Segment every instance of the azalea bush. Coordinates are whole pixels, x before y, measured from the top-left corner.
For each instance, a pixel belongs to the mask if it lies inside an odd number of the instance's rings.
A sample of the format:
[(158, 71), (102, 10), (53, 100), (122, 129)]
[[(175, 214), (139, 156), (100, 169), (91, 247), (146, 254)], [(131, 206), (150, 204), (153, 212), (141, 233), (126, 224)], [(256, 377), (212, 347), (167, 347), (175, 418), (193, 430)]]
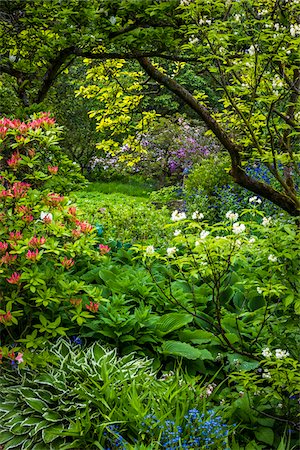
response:
[[(82, 178), (69, 160), (62, 155), (57, 144), (59, 130), (55, 124), (55, 120), (43, 113), (41, 116), (25, 123), (18, 120), (2, 119), (1, 126), (0, 219), (1, 223), (0, 236), (0, 330), (2, 343), (1, 356), (22, 364), (22, 358), (19, 353), (3, 344), (14, 345), (21, 342), (28, 348), (43, 345), (45, 340), (66, 333), (67, 329), (64, 323), (68, 317), (71, 323), (80, 323), (92, 315), (85, 307), (100, 297), (98, 292), (91, 293), (88, 287), (75, 276), (75, 272), (86, 266), (90, 257), (94, 254), (100, 258), (100, 254), (94, 252), (95, 234), (93, 226), (81, 218), (75, 206), (64, 196), (52, 190), (53, 187), (71, 186), (75, 180), (80, 183)], [(80, 298), (83, 303), (81, 307), (74, 308)], [(28, 353), (29, 360), (35, 356)]]
[(55, 120), (47, 113), (41, 113), (33, 116), (26, 122), (16, 119), (4, 118), (0, 119), (0, 136), (1, 160), (0, 164), (1, 174), (7, 182), (20, 181), (30, 183), (31, 188), (40, 188), (52, 190), (53, 192), (65, 193), (77, 187), (84, 184), (84, 178), (81, 174), (79, 165), (75, 164), (64, 154), (59, 145), (61, 138), (62, 128), (58, 126)]

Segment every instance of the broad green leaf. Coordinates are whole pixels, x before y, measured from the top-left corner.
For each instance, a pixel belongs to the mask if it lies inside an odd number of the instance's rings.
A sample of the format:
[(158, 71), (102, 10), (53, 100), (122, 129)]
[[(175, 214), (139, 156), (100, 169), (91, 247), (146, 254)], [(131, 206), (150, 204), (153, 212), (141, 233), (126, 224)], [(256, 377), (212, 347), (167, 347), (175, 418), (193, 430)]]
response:
[(168, 354), (174, 356), (184, 357), (184, 358), (193, 360), (200, 359), (209, 359), (213, 360), (212, 354), (207, 350), (200, 350), (193, 347), (189, 344), (181, 342), (175, 341), (167, 341), (163, 343), (161, 349), (163, 354)]

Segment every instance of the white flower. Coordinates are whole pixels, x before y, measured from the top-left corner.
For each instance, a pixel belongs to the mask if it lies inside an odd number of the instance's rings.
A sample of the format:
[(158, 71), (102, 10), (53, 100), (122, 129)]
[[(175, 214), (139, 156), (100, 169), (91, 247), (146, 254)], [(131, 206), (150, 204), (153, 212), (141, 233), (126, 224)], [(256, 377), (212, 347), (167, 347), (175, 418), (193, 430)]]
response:
[(292, 37), (298, 36), (300, 33), (300, 25), (296, 23), (290, 26), (290, 33)]
[(252, 44), (248, 50), (248, 54), (251, 56), (255, 55), (256, 51), (256, 49)]
[(239, 248), (242, 244), (242, 242), (238, 239), (237, 238), (236, 243), (237, 247)]
[(255, 242), (255, 240), (256, 240), (254, 236), (252, 236), (249, 240), (248, 242), (251, 244)]
[(277, 261), (277, 257), (275, 255), (271, 254), (268, 256), (268, 260), (271, 262), (276, 262)]
[(254, 197), (249, 198), (249, 203), (255, 203), (260, 204), (262, 202), (261, 199), (260, 199), (256, 196), (252, 196)]
[(271, 377), (271, 375), (269, 371), (268, 370), (264, 370), (264, 372), (262, 374), (262, 378), (266, 379), (270, 379)]
[(237, 222), (233, 224), (232, 229), (233, 233), (235, 234), (239, 234), (245, 231), (246, 229), (245, 225), (244, 224), (240, 224)]
[(186, 214), (183, 212), (178, 212), (178, 210), (176, 210), (172, 213), (171, 220), (175, 222), (175, 221), (179, 221), (185, 219), (186, 219)]
[(167, 256), (170, 257), (174, 255), (176, 253), (177, 249), (176, 247), (169, 247), (171, 248), (167, 248), (166, 253), (167, 251)]
[(40, 219), (42, 220), (47, 219), (47, 220), (51, 221), (53, 220), (53, 216), (52, 213), (48, 212), (44, 212), (42, 211), (40, 215)]
[(200, 235), (200, 239), (204, 240), (209, 234), (209, 231), (208, 231), (202, 230), (204, 231), (201, 231)]
[(199, 246), (200, 245), (200, 241), (196, 240), (198, 241), (195, 241), (195, 247)]
[(262, 356), (266, 358), (270, 358), (272, 355), (272, 353), (268, 347), (262, 350)]
[(260, 287), (257, 287), (257, 290), (258, 294), (262, 294), (263, 291), (262, 290)]
[(262, 225), (265, 227), (269, 226), (271, 224), (272, 218), (270, 217), (264, 217), (262, 221)]
[(289, 352), (281, 349), (276, 349), (275, 351), (275, 355), (276, 359), (281, 359), (285, 358), (289, 356)]
[(146, 255), (151, 256), (149, 255), (153, 255), (155, 253), (155, 249), (153, 245), (150, 245), (146, 247)]
[(180, 235), (181, 234), (181, 230), (177, 229), (174, 231), (174, 235), (175, 237)]
[(198, 220), (196, 219), (200, 220), (204, 218), (204, 217), (203, 213), (199, 213), (199, 211), (195, 211), (192, 215), (192, 219), (194, 220)]
[(228, 211), (226, 214), (226, 218), (233, 222), (237, 220), (239, 215), (237, 214), (239, 213), (235, 213), (231, 211)]

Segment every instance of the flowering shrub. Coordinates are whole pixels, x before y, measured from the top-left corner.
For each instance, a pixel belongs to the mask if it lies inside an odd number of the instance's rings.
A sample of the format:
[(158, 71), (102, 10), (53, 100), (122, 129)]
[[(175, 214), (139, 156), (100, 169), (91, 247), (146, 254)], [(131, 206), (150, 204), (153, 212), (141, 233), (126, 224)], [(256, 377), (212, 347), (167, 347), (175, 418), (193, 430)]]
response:
[[(58, 144), (62, 130), (50, 116), (46, 112), (39, 115), (35, 115), (25, 123), (17, 119), (12, 120), (7, 118), (0, 119), (0, 138), (1, 158), (0, 169), (4, 178), (9, 177), (10, 182), (18, 180), (23, 182), (30, 183), (31, 188), (39, 188), (41, 187), (58, 192), (66, 192), (84, 183), (84, 179), (80, 173), (79, 167), (70, 160), (61, 150)], [(4, 196), (10, 192), (1, 194)]]
[[(91, 160), (91, 170), (97, 170), (98, 166), (110, 174), (114, 173), (135, 173), (158, 180), (160, 188), (171, 181), (170, 180), (177, 182), (182, 180), (183, 176), (188, 173), (195, 163), (210, 155), (218, 152), (219, 148), (213, 140), (205, 136), (205, 129), (200, 126), (193, 126), (180, 117), (177, 122), (162, 118), (157, 124), (148, 134), (140, 134), (137, 138), (140, 143), (141, 151), (137, 154), (136, 149), (127, 144), (120, 148), (117, 156), (109, 154), (95, 157)], [(129, 158), (132, 162), (129, 166), (127, 162)]]
[[(79, 323), (92, 315), (87, 311), (83, 311), (83, 306), (73, 307), (69, 300), (73, 297), (80, 296), (83, 300), (83, 305), (91, 300), (87, 286), (76, 278), (76, 273), (93, 253), (92, 247), (95, 242), (94, 227), (80, 218), (75, 206), (70, 206), (67, 197), (52, 191), (52, 187), (72, 186), (72, 177), (77, 176), (76, 171), (70, 173), (71, 183), (68, 183), (66, 169), (73, 169), (73, 165), (63, 156), (58, 164), (59, 150), (57, 143), (59, 130), (52, 119), (46, 113), (41, 116), (26, 123), (16, 120), (2, 119), (0, 131), (1, 135), (0, 222), (0, 330), (2, 343), (24, 342), (28, 348), (42, 345), (45, 339), (65, 334), (67, 330), (66, 322), (76, 321)], [(21, 363), (21, 352), (10, 360)], [(10, 350), (1, 353), (9, 358)], [(48, 159), (52, 165), (43, 167)]]

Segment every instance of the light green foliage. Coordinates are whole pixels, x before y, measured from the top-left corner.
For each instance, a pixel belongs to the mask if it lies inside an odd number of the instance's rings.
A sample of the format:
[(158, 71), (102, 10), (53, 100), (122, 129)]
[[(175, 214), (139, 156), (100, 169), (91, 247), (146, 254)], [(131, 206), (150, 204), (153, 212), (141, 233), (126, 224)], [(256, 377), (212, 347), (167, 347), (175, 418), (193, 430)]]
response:
[(215, 154), (203, 159), (195, 165), (184, 181), (184, 189), (188, 197), (198, 192), (205, 196), (206, 195), (212, 197), (216, 189), (229, 183), (231, 179), (228, 173), (230, 165), (230, 161), (226, 154), (222, 153), (218, 154)]
[[(95, 183), (96, 190), (90, 191), (91, 187), (86, 191), (83, 190), (73, 195), (77, 204), (85, 212), (86, 216), (93, 224), (98, 225), (103, 229), (103, 239), (118, 241), (125, 243), (141, 242), (158, 243), (163, 241), (168, 233), (164, 230), (162, 225), (168, 223), (169, 213), (165, 208), (157, 210), (145, 197), (145, 189), (138, 186), (127, 187), (125, 191), (123, 185), (116, 185), (124, 192), (118, 193), (102, 193), (106, 188), (106, 184), (103, 185)], [(142, 197), (135, 196), (136, 194), (144, 196)]]
[[(143, 71), (134, 70), (140, 66), (128, 63), (124, 60), (113, 60), (104, 62), (87, 70), (87, 81), (90, 82), (87, 86), (83, 86), (78, 90), (77, 95), (81, 95), (88, 99), (92, 98), (97, 100), (98, 104), (98, 108), (89, 112), (90, 118), (96, 118), (97, 122), (96, 130), (105, 137), (96, 145), (98, 150), (108, 152), (112, 155), (117, 155), (121, 163), (125, 163), (132, 167), (139, 159), (139, 153), (143, 152), (136, 134), (149, 127), (156, 117), (156, 113), (152, 111), (137, 113), (143, 96), (141, 93), (144, 76)], [(131, 152), (122, 152), (122, 147), (130, 147)], [(109, 139), (107, 136), (109, 131)]]

